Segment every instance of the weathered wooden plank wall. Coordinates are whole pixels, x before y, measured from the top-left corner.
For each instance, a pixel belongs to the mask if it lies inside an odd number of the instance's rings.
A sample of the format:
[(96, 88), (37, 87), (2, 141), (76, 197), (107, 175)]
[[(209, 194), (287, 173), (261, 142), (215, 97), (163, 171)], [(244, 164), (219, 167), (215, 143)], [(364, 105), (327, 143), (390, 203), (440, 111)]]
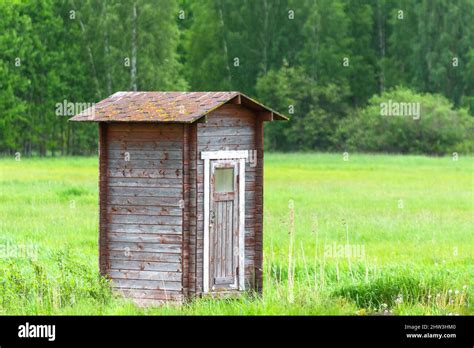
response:
[(188, 272), (188, 277), (189, 295), (196, 295), (196, 258), (197, 252), (196, 248), (197, 234), (197, 160), (198, 156), (197, 147), (197, 124), (193, 124), (189, 126), (189, 142), (188, 146), (189, 152), (189, 207), (188, 205), (189, 213), (189, 256), (188, 261), (189, 265)]
[(99, 270), (102, 275), (106, 275), (108, 266), (107, 229), (107, 157), (107, 150), (108, 146), (107, 141), (107, 124), (103, 123), (99, 123), (99, 242)]
[(255, 289), (258, 293), (262, 291), (263, 283), (263, 185), (264, 163), (264, 125), (263, 120), (257, 118), (255, 121), (256, 137), (256, 174), (254, 191), (255, 189)]
[(188, 218), (183, 212), (183, 205), (186, 195), (188, 175), (183, 170), (187, 171), (187, 153), (184, 149), (185, 130), (183, 125), (143, 124), (136, 123), (128, 124), (111, 123), (104, 127), (108, 146), (103, 152), (103, 164), (107, 166), (105, 190), (101, 191), (101, 197), (105, 194), (106, 204), (101, 204), (102, 216), (106, 216), (107, 239), (105, 255), (108, 259), (107, 273), (113, 280), (115, 287), (126, 295), (146, 304), (167, 300), (183, 300), (183, 284), (187, 289), (187, 263), (182, 260), (187, 257), (187, 246), (182, 236), (188, 232), (183, 227), (183, 221), (186, 227)]
[[(100, 166), (99, 170), (100, 202), (100, 256), (99, 260), (101, 272), (110, 276), (114, 281), (115, 287), (126, 295), (146, 304), (169, 300), (182, 300), (190, 295), (202, 293), (203, 282), (203, 212), (204, 168), (199, 154), (203, 151), (232, 150), (256, 150), (256, 164), (246, 163), (245, 170), (246, 181), (245, 190), (245, 273), (246, 287), (261, 290), (262, 281), (263, 179), (263, 122), (254, 112), (239, 105), (227, 104), (207, 115), (207, 122), (188, 125), (174, 125), (132, 123), (128, 124), (104, 123), (100, 125)], [(254, 160), (255, 152), (249, 156)]]
[[(196, 208), (196, 227), (195, 246), (196, 254), (192, 256), (196, 271), (195, 280), (195, 292), (200, 294), (203, 290), (203, 234), (204, 224), (203, 219), (204, 171), (203, 162), (200, 158), (200, 152), (205, 151), (232, 150), (255, 150), (259, 148), (258, 142), (260, 138), (257, 134), (258, 128), (256, 124), (262, 123), (257, 118), (255, 113), (250, 110), (239, 105), (226, 104), (207, 115), (207, 123), (197, 123), (197, 152), (195, 157), (197, 165), (196, 187), (197, 191)], [(262, 202), (258, 199), (257, 187), (262, 185), (260, 171), (262, 167), (257, 164), (255, 167), (246, 162), (245, 171), (246, 180), (245, 197), (246, 201), (245, 218), (245, 270), (246, 288), (253, 288), (255, 284), (255, 270), (256, 262), (261, 262), (261, 257), (256, 255), (257, 251), (261, 253), (261, 227), (257, 224), (263, 220), (258, 215), (262, 207)], [(255, 246), (260, 237), (259, 247)], [(256, 210), (258, 205), (260, 210)], [(191, 233), (191, 238), (195, 237)]]

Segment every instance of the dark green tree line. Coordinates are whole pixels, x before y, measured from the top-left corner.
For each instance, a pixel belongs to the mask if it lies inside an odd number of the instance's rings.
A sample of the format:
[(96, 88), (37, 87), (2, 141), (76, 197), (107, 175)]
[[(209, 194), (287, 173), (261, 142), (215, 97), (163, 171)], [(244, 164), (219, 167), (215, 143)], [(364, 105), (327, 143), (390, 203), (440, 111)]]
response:
[(291, 122), (270, 124), (267, 128), (267, 147), (279, 150), (338, 150), (344, 147), (351, 124), (365, 124), (352, 120), (357, 115), (373, 115), (373, 112), (361, 112), (375, 96), (403, 85), (417, 93), (441, 94), (451, 102), (453, 110), (464, 107), (474, 113), (474, 0), (462, 0), (181, 0), (17, 0), (0, 2), (0, 153), (11, 154), (17, 152), (42, 155), (89, 154), (96, 150), (97, 135), (95, 125), (67, 123), (68, 115), (56, 116), (56, 104), (65, 101), (94, 103), (120, 90), (239, 90), (292, 117)]

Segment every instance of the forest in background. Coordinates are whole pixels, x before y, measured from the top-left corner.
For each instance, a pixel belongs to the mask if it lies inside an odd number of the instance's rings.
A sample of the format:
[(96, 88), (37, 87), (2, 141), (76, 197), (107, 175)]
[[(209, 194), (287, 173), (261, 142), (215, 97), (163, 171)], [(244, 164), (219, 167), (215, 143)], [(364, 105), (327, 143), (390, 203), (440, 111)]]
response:
[[(57, 103), (95, 103), (118, 91), (132, 90), (149, 91), (203, 91), (238, 90), (289, 116), (291, 122), (276, 122), (266, 127), (267, 149), (283, 151), (309, 150), (324, 151), (353, 151), (439, 154), (473, 151), (474, 111), (474, 0), (210, 0), (16, 0), (10, 1), (0, 0), (0, 153), (45, 156), (91, 154), (97, 150), (97, 127), (93, 124), (71, 124), (66, 116), (57, 116)], [(421, 117), (381, 117), (379, 105), (390, 101), (403, 103), (418, 102), (421, 106)]]

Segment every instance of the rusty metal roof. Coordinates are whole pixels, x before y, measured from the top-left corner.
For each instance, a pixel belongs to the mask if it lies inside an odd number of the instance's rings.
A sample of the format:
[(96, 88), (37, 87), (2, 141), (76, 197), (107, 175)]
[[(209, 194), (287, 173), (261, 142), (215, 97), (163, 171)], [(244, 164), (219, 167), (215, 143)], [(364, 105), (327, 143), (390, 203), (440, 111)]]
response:
[(191, 123), (199, 119), (227, 102), (233, 102), (240, 103), (247, 107), (262, 112), (270, 112), (272, 117), (269, 119), (286, 120), (286, 117), (264, 106), (252, 99), (239, 92), (118, 92), (99, 102), (92, 107), (74, 116), (69, 120), (76, 121), (103, 122), (111, 121), (130, 122), (150, 122)]

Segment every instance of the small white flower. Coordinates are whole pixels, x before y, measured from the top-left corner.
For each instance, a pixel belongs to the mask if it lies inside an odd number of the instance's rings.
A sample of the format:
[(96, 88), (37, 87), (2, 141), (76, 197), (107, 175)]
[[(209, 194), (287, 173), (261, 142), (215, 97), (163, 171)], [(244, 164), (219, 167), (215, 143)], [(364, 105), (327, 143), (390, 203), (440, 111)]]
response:
[(450, 288), (448, 292), (450, 294), (452, 294), (452, 290)]
[(456, 289), (455, 292), (456, 296), (457, 295), (459, 294), (459, 290)]
[(399, 304), (403, 302), (403, 297), (400, 293), (395, 300), (396, 303)]
[(435, 296), (438, 298), (441, 296), (439, 293)]
[(463, 288), (463, 290), (466, 290), (467, 289), (467, 285), (464, 285)]
[(428, 295), (428, 299), (431, 299), (432, 296), (430, 295), (432, 294)]

